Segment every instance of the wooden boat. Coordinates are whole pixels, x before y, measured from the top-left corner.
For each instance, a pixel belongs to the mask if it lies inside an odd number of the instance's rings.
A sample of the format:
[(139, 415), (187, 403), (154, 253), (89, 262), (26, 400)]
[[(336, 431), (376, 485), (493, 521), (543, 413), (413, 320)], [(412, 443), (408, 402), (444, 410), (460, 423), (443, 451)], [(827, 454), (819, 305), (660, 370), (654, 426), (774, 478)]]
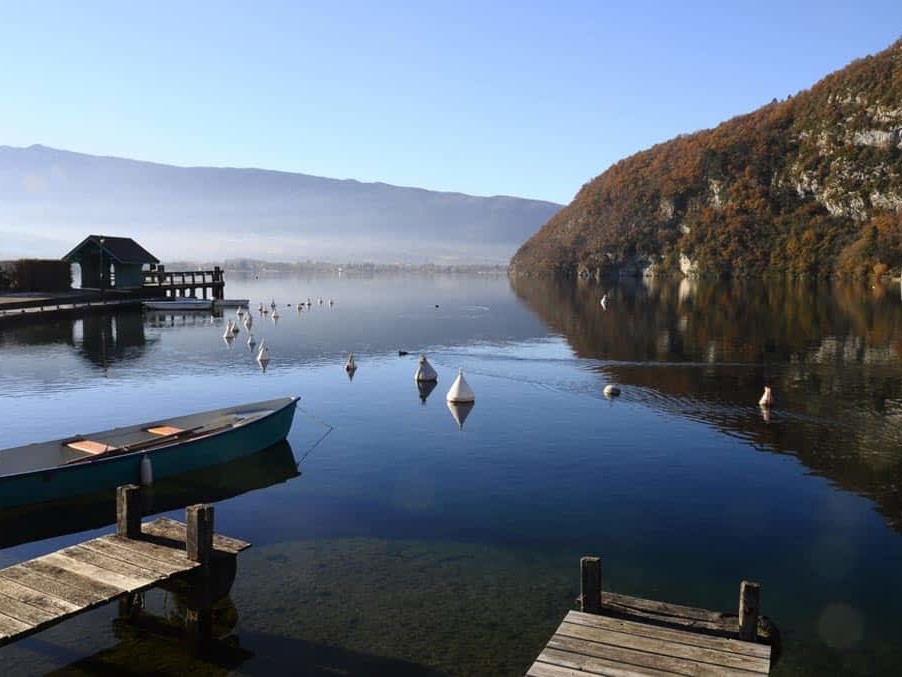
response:
[(162, 479), (194, 471), (255, 453), (285, 439), (291, 426), (298, 397), (286, 397), (220, 409), (46, 442), (0, 450), (0, 509), (17, 508), (30, 505), (73, 498), (106, 490), (113, 491), (118, 485), (140, 482), (142, 461), (148, 458), (154, 479)]
[(145, 310), (164, 311), (210, 311), (213, 307), (213, 301), (208, 299), (199, 299), (187, 297), (176, 299), (146, 301), (142, 304)]
[(213, 308), (227, 308), (248, 307), (250, 303), (250, 299), (215, 299), (213, 302)]

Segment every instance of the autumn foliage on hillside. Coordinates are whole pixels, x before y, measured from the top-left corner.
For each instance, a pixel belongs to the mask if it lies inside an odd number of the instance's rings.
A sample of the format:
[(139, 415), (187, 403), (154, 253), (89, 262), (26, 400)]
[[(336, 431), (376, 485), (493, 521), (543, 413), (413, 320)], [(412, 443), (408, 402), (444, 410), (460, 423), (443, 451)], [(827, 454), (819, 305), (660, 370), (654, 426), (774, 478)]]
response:
[(620, 161), (581, 189), (572, 203), (556, 215), (516, 253), (511, 265), (513, 273), (603, 274), (638, 270), (653, 264), (661, 271), (679, 271), (681, 259), (701, 274), (744, 275), (780, 274), (810, 275), (886, 273), (902, 264), (902, 39), (882, 53), (856, 61), (794, 97), (769, 104), (748, 115), (739, 116), (712, 129), (684, 135)]

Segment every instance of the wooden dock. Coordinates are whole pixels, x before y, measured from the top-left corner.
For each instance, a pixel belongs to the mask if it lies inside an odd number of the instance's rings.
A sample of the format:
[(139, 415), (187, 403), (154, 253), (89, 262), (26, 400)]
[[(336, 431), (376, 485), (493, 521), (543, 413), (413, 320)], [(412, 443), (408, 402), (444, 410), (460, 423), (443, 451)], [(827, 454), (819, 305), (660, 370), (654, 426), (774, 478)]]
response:
[(128, 485), (117, 490), (117, 533), (97, 538), (0, 570), (0, 647), (46, 629), (71, 617), (117, 599), (126, 600), (147, 589), (205, 569), (217, 557), (234, 556), (251, 546), (248, 542), (213, 534), (213, 507), (208, 505), (188, 506), (185, 524), (165, 517), (141, 525), (138, 504), (138, 487)]
[(161, 264), (154, 271), (143, 271), (143, 289), (157, 296), (164, 295), (170, 298), (185, 297), (195, 297), (206, 299), (209, 289), (212, 299), (224, 299), (224, 272), (218, 265), (211, 270), (185, 271), (166, 271)]
[(739, 614), (722, 613), (606, 592), (602, 596), (600, 562), (598, 558), (584, 557), (581, 562), (581, 611), (569, 611), (526, 675), (537, 677), (568, 677), (578, 675), (607, 675), (617, 677), (640, 675), (729, 675), (749, 677), (769, 674), (776, 629), (765, 619), (758, 619), (759, 587), (745, 581), (741, 586)]

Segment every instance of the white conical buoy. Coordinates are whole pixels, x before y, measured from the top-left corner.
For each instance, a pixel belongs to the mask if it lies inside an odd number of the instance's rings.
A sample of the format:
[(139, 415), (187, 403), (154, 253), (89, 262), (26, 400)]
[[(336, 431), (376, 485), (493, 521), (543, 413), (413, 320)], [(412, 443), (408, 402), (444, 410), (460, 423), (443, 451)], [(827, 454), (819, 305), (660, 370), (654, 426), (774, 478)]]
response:
[(235, 312), (237, 318), (240, 319), (242, 318), (244, 313), (243, 309), (240, 305), (236, 310), (236, 314)]
[(248, 337), (247, 341), (247, 345), (252, 351), (256, 345), (256, 341), (254, 336), (250, 331)]
[(329, 299), (328, 304), (330, 307), (334, 305), (334, 301), (331, 299)]
[(274, 309), (271, 317), (273, 321), (277, 321), (279, 319), (280, 315), (277, 309)]
[(432, 382), (437, 381), (437, 373), (428, 361), (424, 353), (420, 355), (418, 368), (415, 373), (415, 381), (420, 382)]
[(232, 323), (231, 329), (233, 337), (237, 336), (240, 332), (239, 325), (237, 322), (233, 322), (235, 323)]
[(764, 391), (759, 401), (759, 405), (763, 407), (768, 407), (772, 406), (774, 400), (771, 387), (769, 386), (764, 386)]
[(263, 339), (260, 344), (260, 348), (257, 355), (256, 359), (260, 366), (265, 370), (267, 364), (269, 363), (270, 359), (268, 348), (267, 348), (265, 343), (265, 339)]
[(258, 308), (258, 312), (263, 313), (264, 311), (264, 306), (262, 302), (262, 300), (259, 304)]
[(296, 305), (297, 312), (298, 311), (302, 311), (304, 306), (304, 303), (302, 302), (298, 302)]
[(151, 459), (145, 454), (142, 458), (140, 466), (140, 485), (147, 487), (153, 485), (153, 473)]
[(352, 371), (356, 370), (357, 366), (354, 359), (353, 352), (349, 356), (345, 365), (345, 371)]
[(244, 325), (246, 330), (250, 331), (251, 327), (252, 327), (253, 323), (252, 315), (248, 312), (245, 317), (244, 320)]
[(465, 403), (471, 403), (475, 402), (475, 396), (471, 388), (464, 377), (462, 369), (459, 369), (458, 375), (448, 392), (445, 399), (450, 403), (458, 404)]
[(620, 395), (620, 389), (618, 386), (609, 384), (604, 387), (603, 394), (607, 397), (615, 397)]
[(232, 321), (233, 320), (229, 319), (226, 326), (224, 331), (223, 338), (228, 339), (234, 338)]

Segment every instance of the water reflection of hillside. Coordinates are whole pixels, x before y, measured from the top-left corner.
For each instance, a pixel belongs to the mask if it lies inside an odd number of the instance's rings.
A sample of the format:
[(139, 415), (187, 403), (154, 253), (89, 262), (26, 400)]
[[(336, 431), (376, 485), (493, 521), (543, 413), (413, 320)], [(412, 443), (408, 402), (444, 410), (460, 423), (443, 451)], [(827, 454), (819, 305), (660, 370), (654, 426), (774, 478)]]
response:
[[(902, 369), (902, 306), (897, 295), (882, 288), (792, 282), (780, 283), (661, 280), (648, 283), (628, 281), (607, 289), (594, 284), (516, 277), (510, 281), (515, 292), (554, 330), (563, 333), (579, 357), (600, 360), (599, 370), (609, 379), (634, 388), (653, 406), (705, 422), (769, 450), (796, 455), (807, 467), (845, 488), (871, 497), (894, 528), (902, 529)], [(770, 422), (766, 422), (755, 405), (764, 383), (771, 383), (778, 397)], [(598, 302), (606, 291), (609, 299), (607, 311)]]

